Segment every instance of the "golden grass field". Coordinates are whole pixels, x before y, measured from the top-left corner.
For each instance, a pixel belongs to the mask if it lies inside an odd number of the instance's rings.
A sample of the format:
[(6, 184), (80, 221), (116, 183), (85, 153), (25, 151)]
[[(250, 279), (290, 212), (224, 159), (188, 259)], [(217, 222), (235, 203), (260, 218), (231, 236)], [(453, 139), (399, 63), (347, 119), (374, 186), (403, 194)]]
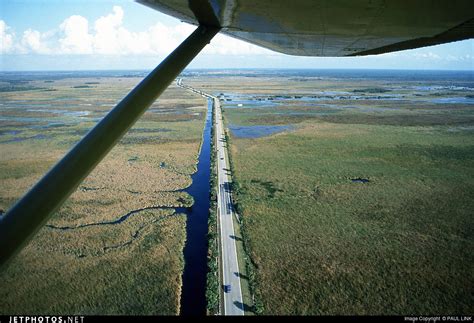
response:
[[(185, 217), (175, 213), (172, 207), (189, 206), (193, 203), (192, 198), (181, 190), (191, 184), (191, 174), (195, 172), (207, 104), (205, 100), (172, 85), (86, 179), (22, 252), (1, 272), (0, 313), (5, 314), (178, 314), (183, 266), (182, 250), (185, 242)], [(26, 83), (39, 89), (0, 92), (2, 119), (0, 123), (0, 182), (0, 208), (4, 212), (30, 187), (122, 97), (141, 79), (136, 77), (79, 77), (54, 79), (53, 83), (34, 78)], [(122, 223), (112, 223), (131, 213)]]

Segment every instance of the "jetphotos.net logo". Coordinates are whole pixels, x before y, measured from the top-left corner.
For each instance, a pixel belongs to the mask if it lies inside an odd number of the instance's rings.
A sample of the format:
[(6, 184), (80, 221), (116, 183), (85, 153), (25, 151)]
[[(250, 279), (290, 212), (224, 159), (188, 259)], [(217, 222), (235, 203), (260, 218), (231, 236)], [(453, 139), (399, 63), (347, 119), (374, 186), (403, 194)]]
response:
[(10, 316), (8, 322), (1, 321), (0, 323), (84, 323), (84, 316)]

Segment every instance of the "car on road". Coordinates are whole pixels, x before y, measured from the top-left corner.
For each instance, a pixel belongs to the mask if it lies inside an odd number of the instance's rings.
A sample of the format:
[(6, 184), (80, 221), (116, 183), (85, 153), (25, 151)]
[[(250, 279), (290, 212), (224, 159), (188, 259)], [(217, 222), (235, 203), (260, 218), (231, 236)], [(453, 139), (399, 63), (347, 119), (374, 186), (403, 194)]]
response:
[(229, 293), (231, 290), (231, 286), (229, 283), (228, 285), (224, 285), (224, 291), (225, 293)]

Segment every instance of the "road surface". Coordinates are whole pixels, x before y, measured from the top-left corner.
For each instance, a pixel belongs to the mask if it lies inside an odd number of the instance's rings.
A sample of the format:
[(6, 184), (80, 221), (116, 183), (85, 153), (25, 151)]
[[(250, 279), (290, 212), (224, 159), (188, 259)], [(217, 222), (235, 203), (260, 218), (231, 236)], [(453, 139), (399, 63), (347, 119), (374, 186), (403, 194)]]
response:
[[(222, 281), (221, 291), (223, 303), (222, 310), (224, 315), (244, 315), (244, 307), (241, 290), (239, 265), (238, 265), (236, 245), (236, 237), (234, 231), (233, 219), (234, 215), (232, 204), (230, 188), (230, 174), (229, 176), (227, 145), (225, 138), (222, 116), (222, 112), (219, 99), (216, 97), (188, 86), (182, 84), (182, 79), (177, 79), (177, 85), (201, 95), (214, 100), (215, 123), (213, 126), (215, 130), (215, 145), (217, 162), (218, 188), (218, 192), (217, 196), (218, 202), (218, 221), (220, 225), (220, 230), (221, 248), (220, 253), (221, 257)], [(230, 291), (224, 291), (225, 285), (230, 286)]]

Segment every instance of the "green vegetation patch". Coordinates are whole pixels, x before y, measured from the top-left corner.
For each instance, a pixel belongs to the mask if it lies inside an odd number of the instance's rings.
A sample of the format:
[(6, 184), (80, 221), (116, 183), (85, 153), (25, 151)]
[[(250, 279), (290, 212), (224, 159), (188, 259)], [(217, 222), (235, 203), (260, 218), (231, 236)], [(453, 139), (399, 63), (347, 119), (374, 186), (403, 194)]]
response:
[[(292, 132), (254, 139), (231, 138), (229, 144), (232, 152), (234, 177), (233, 189), (236, 206), (241, 214), (243, 239), (250, 256), (250, 280), (258, 312), (266, 314), (405, 314), (466, 313), (473, 307), (474, 299), (469, 288), (474, 280), (472, 251), (474, 244), (472, 210), (474, 206), (474, 150), (472, 135), (474, 111), (472, 105), (461, 100), (441, 104), (433, 99), (444, 97), (464, 97), (471, 95), (465, 84), (457, 88), (455, 82), (448, 79), (422, 82), (398, 80), (334, 78), (330, 79), (290, 78), (284, 75), (258, 78), (235, 77), (227, 82), (208, 81), (215, 92), (248, 100), (253, 97), (292, 96), (291, 100), (280, 99), (274, 106), (260, 106), (247, 103), (242, 107), (224, 107), (227, 125), (260, 125), (299, 124)], [(382, 97), (376, 94), (390, 92)]]
[(364, 88), (362, 89), (356, 89), (352, 91), (355, 93), (384, 93), (392, 91), (390, 89), (382, 88)]
[[(448, 312), (467, 313), (474, 302), (468, 287), (473, 280), (473, 256), (469, 251), (474, 247), (473, 222), (471, 215), (474, 203), (470, 196), (474, 194), (474, 146), (468, 143), (465, 135), (439, 132), (435, 135), (417, 129), (402, 127), (325, 124), (308, 124), (294, 133), (253, 140), (233, 139), (233, 154), (237, 180), (241, 186), (238, 192), (239, 206), (246, 223), (246, 231), (251, 242), (251, 255), (257, 269), (258, 288), (267, 314), (392, 314)], [(261, 183), (270, 183), (285, 193), (271, 195)], [(350, 178), (370, 178), (370, 183), (353, 183)]]
[(264, 181), (252, 179), (250, 182), (253, 183), (257, 183), (261, 185), (268, 193), (268, 198), (273, 198), (275, 197), (275, 193), (279, 192), (283, 192), (283, 190), (276, 188), (273, 182), (269, 181)]
[(94, 88), (93, 86), (87, 85), (76, 85), (78, 86), (74, 86), (71, 88), (78, 89), (87, 89)]

